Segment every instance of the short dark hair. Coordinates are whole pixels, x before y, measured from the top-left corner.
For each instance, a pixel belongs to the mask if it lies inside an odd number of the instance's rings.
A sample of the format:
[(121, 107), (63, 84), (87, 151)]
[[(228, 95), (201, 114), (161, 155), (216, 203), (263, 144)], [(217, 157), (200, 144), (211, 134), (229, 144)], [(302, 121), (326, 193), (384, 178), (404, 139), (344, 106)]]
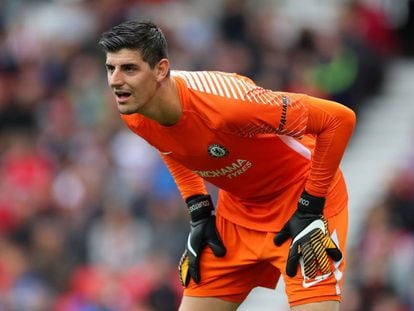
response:
[(152, 69), (162, 58), (168, 58), (168, 44), (161, 30), (157, 25), (150, 21), (127, 21), (113, 27), (108, 31), (103, 33), (99, 42), (99, 44), (105, 52), (116, 52), (124, 48), (129, 49), (135, 49), (139, 51), (143, 60), (148, 63)]

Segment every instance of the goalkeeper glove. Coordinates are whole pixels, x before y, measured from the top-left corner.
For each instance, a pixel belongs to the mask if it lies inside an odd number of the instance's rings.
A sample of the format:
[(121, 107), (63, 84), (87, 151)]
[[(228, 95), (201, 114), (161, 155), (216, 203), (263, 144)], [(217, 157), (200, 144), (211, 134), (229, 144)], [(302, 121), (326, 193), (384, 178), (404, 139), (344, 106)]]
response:
[(191, 276), (196, 283), (200, 283), (200, 271), (199, 267), (201, 251), (206, 245), (210, 246), (213, 252), (216, 257), (224, 257), (226, 250), (216, 229), (215, 222), (216, 218), (214, 214), (213, 204), (210, 195), (197, 195), (191, 197), (186, 200), (187, 205), (190, 216), (191, 229), (189, 234), (186, 248), (180, 260), (179, 267), (179, 274), (181, 283), (184, 287), (188, 285)]
[(278, 246), (282, 245), (290, 236), (293, 239), (291, 243), (290, 249), (287, 261), (286, 272), (288, 276), (292, 277), (296, 275), (298, 263), (302, 256), (302, 271), (306, 279), (316, 277), (319, 269), (324, 274), (329, 274), (332, 270), (327, 256), (331, 257), (334, 261), (338, 261), (342, 258), (342, 254), (329, 235), (327, 222), (323, 215), (323, 209), (325, 202), (325, 198), (314, 197), (305, 192), (303, 192), (298, 202), (298, 207), (296, 211), (287, 223), (283, 227), (281, 231), (275, 236), (274, 243)]

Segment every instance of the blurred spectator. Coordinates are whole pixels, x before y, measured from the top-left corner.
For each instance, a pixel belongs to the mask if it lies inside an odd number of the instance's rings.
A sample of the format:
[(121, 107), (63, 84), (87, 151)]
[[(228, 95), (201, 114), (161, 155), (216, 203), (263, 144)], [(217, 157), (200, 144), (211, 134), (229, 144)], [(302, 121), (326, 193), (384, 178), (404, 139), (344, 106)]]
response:
[(414, 41), (413, 37), (414, 29), (414, 1), (410, 0), (401, 0), (401, 1), (389, 3), (385, 2), (388, 7), (389, 19), (392, 23), (393, 28), (399, 44), (399, 53), (405, 57), (414, 57)]
[(143, 262), (152, 245), (152, 234), (150, 226), (145, 222), (139, 219), (134, 219), (128, 207), (109, 200), (104, 203), (102, 216), (95, 219), (90, 226), (87, 236), (88, 261), (92, 264), (102, 266), (106, 269), (112, 271), (119, 271), (130, 268)]

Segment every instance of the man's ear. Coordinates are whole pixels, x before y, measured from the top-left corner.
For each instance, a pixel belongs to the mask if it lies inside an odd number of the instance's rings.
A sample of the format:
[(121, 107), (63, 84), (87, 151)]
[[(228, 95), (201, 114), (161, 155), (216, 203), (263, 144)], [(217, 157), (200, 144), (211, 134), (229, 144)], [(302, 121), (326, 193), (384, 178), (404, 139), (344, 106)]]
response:
[(170, 69), (169, 59), (164, 58), (160, 60), (156, 66), (156, 78), (157, 82), (161, 82), (163, 80), (168, 76)]

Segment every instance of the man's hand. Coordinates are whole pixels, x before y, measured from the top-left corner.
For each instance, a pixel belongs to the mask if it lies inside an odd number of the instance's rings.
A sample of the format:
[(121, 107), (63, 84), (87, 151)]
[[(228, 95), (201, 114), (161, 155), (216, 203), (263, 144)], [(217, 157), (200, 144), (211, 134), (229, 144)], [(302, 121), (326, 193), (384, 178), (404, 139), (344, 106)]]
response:
[(179, 270), (180, 280), (183, 286), (188, 286), (191, 276), (196, 283), (200, 283), (200, 271), (199, 266), (201, 251), (206, 245), (210, 246), (215, 256), (222, 257), (226, 255), (226, 250), (216, 229), (213, 205), (210, 195), (198, 195), (188, 198), (186, 201), (191, 220), (191, 229), (189, 234), (186, 248), (181, 258), (179, 265)]
[(320, 270), (323, 274), (327, 274), (331, 272), (331, 266), (327, 256), (331, 257), (334, 261), (338, 261), (342, 258), (342, 254), (329, 235), (327, 222), (323, 215), (323, 209), (325, 202), (325, 198), (321, 198), (315, 197), (303, 192), (298, 202), (298, 207), (296, 211), (278, 234), (274, 237), (274, 243), (278, 246), (282, 245), (290, 236), (293, 239), (291, 243), (290, 249), (287, 261), (286, 272), (288, 276), (292, 277), (296, 275), (297, 271), (297, 266), (302, 255), (304, 270), (304, 276), (308, 278), (315, 278)]

